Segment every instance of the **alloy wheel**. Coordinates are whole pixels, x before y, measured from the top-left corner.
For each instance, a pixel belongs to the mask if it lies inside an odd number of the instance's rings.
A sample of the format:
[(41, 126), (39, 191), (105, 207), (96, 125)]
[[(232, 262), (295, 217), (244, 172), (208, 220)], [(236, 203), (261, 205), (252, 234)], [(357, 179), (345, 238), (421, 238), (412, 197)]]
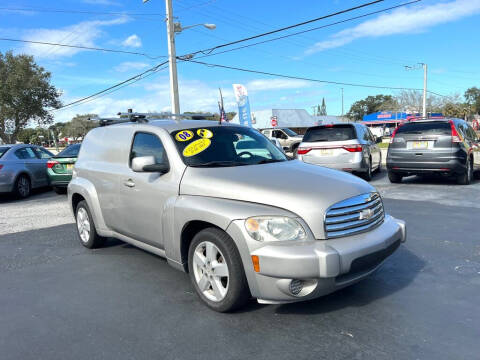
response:
[(29, 181), (25, 176), (21, 176), (18, 180), (18, 182), (17, 186), (18, 192), (22, 197), (26, 197), (29, 195), (30, 189), (30, 185)]
[(198, 244), (194, 251), (193, 260), (193, 268), (195, 280), (198, 287), (204, 296), (211, 301), (219, 302), (223, 300), (228, 292), (229, 282), (229, 270), (225, 258), (219, 248), (214, 243), (207, 241), (205, 241)]
[(88, 214), (85, 208), (81, 207), (80, 207), (77, 212), (77, 224), (78, 232), (82, 242), (86, 243), (89, 241), (91, 228)]

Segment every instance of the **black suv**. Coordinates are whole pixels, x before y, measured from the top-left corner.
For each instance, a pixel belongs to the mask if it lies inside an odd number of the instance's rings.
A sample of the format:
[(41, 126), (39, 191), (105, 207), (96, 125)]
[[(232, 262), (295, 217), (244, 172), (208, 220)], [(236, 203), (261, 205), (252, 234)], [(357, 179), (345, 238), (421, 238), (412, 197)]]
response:
[(404, 176), (434, 173), (445, 175), (455, 176), (459, 184), (469, 184), (472, 180), (475, 171), (480, 171), (480, 141), (474, 130), (466, 121), (459, 119), (441, 119), (439, 120), (418, 120), (406, 123), (398, 127), (392, 135), (387, 156), (387, 163), (388, 177), (392, 183), (399, 183)]

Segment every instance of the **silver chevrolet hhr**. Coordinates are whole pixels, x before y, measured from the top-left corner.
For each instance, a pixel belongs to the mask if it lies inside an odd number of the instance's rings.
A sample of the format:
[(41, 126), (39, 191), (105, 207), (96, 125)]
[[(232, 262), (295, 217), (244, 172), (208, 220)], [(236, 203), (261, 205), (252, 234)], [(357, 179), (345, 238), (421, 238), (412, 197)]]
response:
[[(83, 143), (68, 190), (68, 198), (74, 214), (81, 243), (88, 248), (100, 247), (106, 237), (114, 237), (166, 258), (170, 265), (188, 273), (199, 297), (212, 309), (223, 312), (241, 307), (251, 296), (261, 303), (287, 303), (319, 297), (359, 281), (377, 269), (406, 239), (405, 223), (385, 214), (381, 197), (369, 183), (347, 173), (290, 160), (262, 134), (251, 128), (208, 121), (144, 120), (100, 127), (89, 132)], [(249, 151), (255, 141), (254, 152)], [(248, 142), (249, 146), (242, 146), (242, 142)]]

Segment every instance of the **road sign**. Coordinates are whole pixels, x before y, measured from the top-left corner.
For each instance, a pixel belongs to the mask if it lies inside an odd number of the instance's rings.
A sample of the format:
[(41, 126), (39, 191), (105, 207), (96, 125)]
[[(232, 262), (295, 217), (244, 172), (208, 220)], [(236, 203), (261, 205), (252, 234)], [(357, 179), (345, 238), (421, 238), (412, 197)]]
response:
[(271, 125), (272, 127), (276, 127), (278, 125), (277, 116), (272, 116), (271, 119)]

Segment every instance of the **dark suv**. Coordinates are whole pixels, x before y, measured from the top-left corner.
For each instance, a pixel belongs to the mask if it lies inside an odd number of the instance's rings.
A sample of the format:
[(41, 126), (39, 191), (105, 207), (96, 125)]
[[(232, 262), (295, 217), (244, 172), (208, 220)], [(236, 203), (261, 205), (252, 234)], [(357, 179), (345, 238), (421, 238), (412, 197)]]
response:
[(443, 119), (439, 120), (418, 120), (403, 124), (396, 129), (392, 135), (387, 157), (387, 163), (388, 177), (392, 183), (399, 183), (404, 176), (434, 173), (455, 176), (459, 184), (469, 184), (472, 180), (475, 171), (480, 171), (480, 141), (474, 130), (466, 121), (459, 119)]

